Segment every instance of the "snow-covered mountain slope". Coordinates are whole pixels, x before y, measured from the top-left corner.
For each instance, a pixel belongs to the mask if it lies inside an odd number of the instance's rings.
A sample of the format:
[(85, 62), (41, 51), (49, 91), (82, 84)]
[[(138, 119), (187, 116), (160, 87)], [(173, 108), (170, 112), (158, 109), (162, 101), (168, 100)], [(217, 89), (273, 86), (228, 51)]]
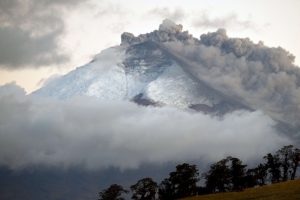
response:
[(255, 44), (248, 39), (229, 38), (223, 28), (213, 33), (202, 34), (198, 40), (186, 31), (182, 31), (182, 27), (169, 20), (164, 20), (159, 29), (147, 34), (142, 34), (136, 37), (130, 33), (122, 33), (121, 38), (121, 45), (107, 49), (96, 55), (91, 62), (63, 76), (54, 80), (32, 94), (36, 95), (52, 97), (63, 100), (84, 95), (96, 97), (100, 101), (131, 101), (138, 104), (159, 106), (168, 105), (186, 109), (190, 108), (199, 111), (221, 115), (231, 111), (240, 109), (253, 110), (262, 110), (268, 115), (279, 122), (279, 127), (286, 132), (294, 132), (289, 129), (300, 130), (298, 119), (300, 116), (298, 111), (300, 99), (299, 91), (300, 83), (300, 70), (293, 65), (293, 57), (286, 51), (280, 48), (268, 48), (261, 43)]
[(103, 51), (99, 54), (89, 63), (67, 74), (52, 81), (48, 84), (34, 93), (35, 95), (50, 96), (58, 99), (65, 100), (78, 95), (94, 96), (103, 101), (134, 101), (140, 104), (167, 105), (183, 108), (191, 108), (208, 112), (212, 112), (216, 111), (224, 113), (229, 110), (235, 109), (243, 107), (224, 95), (218, 92), (193, 78), (193, 77), (181, 68), (179, 64), (162, 50), (159, 45), (152, 42), (147, 42), (138, 44), (126, 46), (116, 46)]
[[(230, 97), (211, 87), (201, 80), (196, 78), (182, 67), (189, 65), (184, 59), (165, 48), (160, 44), (152, 41), (147, 42), (113, 47), (105, 50), (95, 56), (91, 62), (65, 75), (55, 79), (40, 89), (34, 92), (33, 95), (57, 98), (57, 99), (64, 100), (77, 96), (87, 95), (96, 97), (100, 101), (131, 101), (141, 105), (149, 106), (147, 105), (160, 106), (167, 105), (187, 109), (192, 109), (201, 112), (216, 115), (222, 115), (232, 111), (242, 109), (253, 110), (248, 106), (231, 97)], [(282, 133), (291, 135), (295, 135), (299, 131), (290, 124), (278, 121), (277, 128)]]
[[(33, 93), (34, 94), (53, 97), (61, 100), (65, 100), (77, 95), (82, 96), (80, 95), (97, 96), (101, 100), (120, 100), (124, 98), (126, 92), (126, 88), (124, 84), (125, 80), (124, 68), (117, 66), (121, 63), (117, 62), (121, 60), (124, 56), (124, 51), (126, 50), (122, 47), (116, 47), (114, 48), (110, 48), (95, 56), (93, 60), (89, 63), (81, 67), (79, 67), (65, 75), (55, 79), (42, 88)], [(105, 57), (108, 56), (109, 60)]]

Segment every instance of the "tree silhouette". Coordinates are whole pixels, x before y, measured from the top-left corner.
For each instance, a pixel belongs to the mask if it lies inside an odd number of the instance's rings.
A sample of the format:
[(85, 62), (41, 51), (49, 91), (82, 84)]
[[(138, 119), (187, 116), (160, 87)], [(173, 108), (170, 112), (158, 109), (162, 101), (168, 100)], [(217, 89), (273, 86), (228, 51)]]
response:
[(261, 163), (254, 169), (255, 171), (255, 177), (257, 181), (257, 184), (260, 186), (266, 185), (266, 179), (268, 174), (267, 169), (268, 169), (266, 165), (267, 164), (261, 164)]
[(125, 200), (122, 196), (121, 198), (122, 193), (127, 193), (130, 191), (123, 189), (123, 187), (122, 186), (115, 184), (111, 185), (108, 189), (105, 189), (100, 192), (99, 193), (99, 197), (101, 197), (97, 200)]
[(245, 182), (246, 180), (245, 175), (246, 169), (245, 169), (247, 165), (243, 165), (241, 161), (237, 158), (231, 157), (227, 157), (227, 158), (220, 161), (211, 165), (209, 171), (205, 174), (204, 174), (206, 181), (206, 189), (212, 193), (216, 192), (237, 191), (241, 191), (245, 186)]
[(210, 170), (206, 173), (204, 175), (206, 182), (205, 182), (207, 190), (211, 192), (209, 193), (221, 192), (225, 192), (230, 190), (230, 170), (228, 166), (227, 167), (228, 158), (224, 159), (223, 159), (218, 162), (213, 164), (210, 166)]
[(132, 197), (130, 197), (134, 200), (155, 200), (155, 197), (158, 186), (156, 182), (155, 182), (150, 178), (146, 178), (139, 180), (137, 183), (131, 186), (130, 187), (132, 193)]
[(247, 165), (243, 165), (241, 160), (237, 159), (239, 158), (228, 157), (229, 161), (231, 161), (230, 174), (230, 180), (232, 185), (232, 189), (230, 190), (236, 191), (240, 191), (243, 189), (244, 185), (244, 181), (245, 173), (246, 169), (245, 169)]
[(159, 199), (162, 200), (170, 200), (175, 199), (176, 194), (175, 193), (175, 186), (171, 181), (170, 179), (166, 178), (160, 183), (158, 191)]
[(266, 165), (268, 169), (270, 175), (270, 179), (271, 183), (276, 183), (280, 182), (281, 178), (282, 178), (281, 173), (281, 165), (282, 165), (280, 161), (279, 155), (273, 155), (270, 153), (268, 153), (267, 156), (264, 156), (264, 159), (268, 160), (267, 161)]
[(251, 188), (257, 185), (257, 180), (255, 174), (255, 169), (249, 169), (246, 171), (246, 175), (243, 177), (242, 182), (242, 187), (245, 188)]
[(283, 173), (282, 174), (282, 181), (287, 181), (288, 179), (288, 172), (292, 164), (291, 158), (292, 154), (293, 150), (292, 152), (293, 145), (288, 145), (290, 146), (286, 146), (282, 147), (278, 152), (277, 150), (277, 154), (280, 160), (282, 168)]
[(199, 180), (199, 173), (197, 168), (196, 165), (190, 165), (186, 163), (184, 163), (184, 164), (176, 166), (176, 171), (169, 174), (171, 176), (167, 179), (163, 179), (165, 180), (159, 185), (159, 198), (163, 200), (167, 200), (183, 198), (186, 197), (196, 195), (198, 191), (198, 188), (196, 184)]
[(291, 180), (294, 180), (296, 175), (297, 169), (299, 165), (300, 161), (300, 150), (297, 148), (295, 148), (291, 155), (291, 166), (292, 170), (291, 171)]

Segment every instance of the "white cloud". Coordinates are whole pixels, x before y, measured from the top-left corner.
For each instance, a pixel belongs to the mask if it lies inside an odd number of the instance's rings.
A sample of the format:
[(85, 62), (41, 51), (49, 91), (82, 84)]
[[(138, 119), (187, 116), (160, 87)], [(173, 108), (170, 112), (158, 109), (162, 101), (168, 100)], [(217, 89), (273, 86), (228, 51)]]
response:
[[(20, 91), (19, 87), (12, 85), (0, 88), (0, 146), (0, 166), (6, 166), (12, 169), (20, 169), (40, 166), (64, 168), (81, 167), (88, 169), (102, 169), (113, 166), (122, 169), (138, 168), (142, 164), (162, 164), (170, 162), (181, 162), (201, 159), (204, 163), (209, 164), (230, 155), (240, 158), (247, 163), (261, 158), (269, 152), (274, 152), (284, 145), (291, 144), (290, 140), (277, 134), (273, 127), (276, 123), (259, 111), (253, 112), (241, 111), (228, 114), (222, 118), (196, 113), (190, 113), (176, 108), (166, 107), (159, 108), (147, 107), (141, 107), (129, 102), (101, 102), (91, 98), (83, 97), (74, 98), (64, 102), (48, 99), (42, 99), (30, 96), (15, 95), (15, 91)], [(5, 89), (5, 93), (1, 92)]]

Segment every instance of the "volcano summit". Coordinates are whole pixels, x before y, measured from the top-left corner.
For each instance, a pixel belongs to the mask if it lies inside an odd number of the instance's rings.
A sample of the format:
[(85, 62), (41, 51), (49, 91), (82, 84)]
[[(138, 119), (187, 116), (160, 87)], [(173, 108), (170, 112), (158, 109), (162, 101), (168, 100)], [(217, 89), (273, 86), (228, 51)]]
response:
[(91, 62), (65, 75), (54, 80), (33, 94), (52, 97), (63, 100), (80, 95), (94, 96), (103, 101), (132, 101), (139, 104), (159, 106), (168, 105), (183, 108), (188, 108), (207, 113), (222, 114), (240, 109), (253, 110), (262, 110), (274, 119), (284, 122), (290, 126), (299, 127), (300, 111), (300, 69), (293, 64), (294, 56), (281, 47), (269, 48), (261, 42), (255, 44), (248, 38), (229, 38), (226, 34), (226, 30), (222, 29), (212, 33), (202, 34), (199, 39), (195, 38), (187, 31), (182, 31), (183, 27), (167, 19), (159, 27), (159, 29), (147, 34), (142, 34), (136, 37), (130, 33), (123, 33), (121, 37), (122, 41), (120, 46), (116, 46), (105, 50), (95, 56)]

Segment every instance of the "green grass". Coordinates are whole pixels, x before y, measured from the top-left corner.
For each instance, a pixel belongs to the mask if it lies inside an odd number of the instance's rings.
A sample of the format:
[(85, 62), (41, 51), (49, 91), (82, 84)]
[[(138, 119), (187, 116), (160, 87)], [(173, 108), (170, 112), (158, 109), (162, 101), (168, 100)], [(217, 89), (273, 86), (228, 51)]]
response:
[(254, 188), (248, 189), (246, 189), (242, 192), (233, 192), (214, 194), (209, 195), (197, 196), (183, 199), (186, 200), (240, 200), (258, 200), (262, 199), (273, 200), (295, 200), (299, 199), (300, 200), (300, 179), (296, 179), (298, 180), (289, 181), (281, 183)]

